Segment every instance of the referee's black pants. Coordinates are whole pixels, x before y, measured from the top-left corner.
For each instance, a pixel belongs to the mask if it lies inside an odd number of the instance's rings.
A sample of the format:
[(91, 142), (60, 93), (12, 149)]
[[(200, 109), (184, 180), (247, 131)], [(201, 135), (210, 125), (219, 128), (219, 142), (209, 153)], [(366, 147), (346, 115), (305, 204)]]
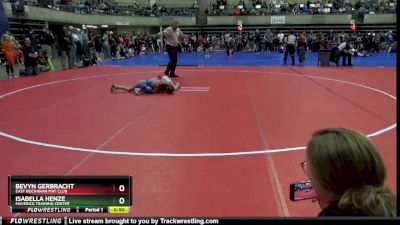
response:
[(226, 50), (228, 56), (229, 56), (229, 52), (230, 50), (229, 46), (229, 42), (225, 42)]
[(352, 65), (352, 55), (349, 53), (347, 53), (342, 50), (340, 54), (342, 57), (342, 65), (345, 66), (346, 66), (346, 59), (347, 57), (348, 64), (347, 64), (348, 66)]
[(169, 56), (170, 61), (169, 62), (167, 66), (167, 68), (165, 72), (166, 75), (175, 75), (175, 71), (177, 64), (177, 56), (179, 48), (177, 47), (172, 46), (167, 44), (166, 46), (166, 50)]
[(288, 54), (289, 54), (292, 60), (292, 65), (295, 65), (295, 55), (294, 57), (295, 48), (293, 44), (287, 44), (284, 55), (284, 60), (283, 58), (285, 65), (287, 60)]

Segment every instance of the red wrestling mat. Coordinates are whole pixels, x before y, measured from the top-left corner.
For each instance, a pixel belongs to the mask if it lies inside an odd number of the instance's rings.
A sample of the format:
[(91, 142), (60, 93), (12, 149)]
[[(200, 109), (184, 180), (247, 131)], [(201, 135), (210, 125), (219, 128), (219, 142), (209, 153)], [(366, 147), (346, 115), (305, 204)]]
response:
[[(164, 67), (133, 67), (98, 66), (50, 73), (34, 77), (0, 81), (0, 143), (1, 147), (0, 164), (0, 196), (7, 197), (7, 175), (132, 175), (134, 180), (132, 216), (316, 216), (319, 211), (318, 205), (310, 201), (289, 202), (289, 184), (306, 178), (299, 164), (305, 157), (303, 149), (314, 131), (323, 127), (340, 126), (356, 129), (371, 135), (383, 155), (388, 171), (387, 184), (395, 193), (396, 189), (396, 98), (396, 77), (395, 68), (363, 67), (359, 68), (307, 67), (178, 67), (177, 73), (181, 77), (174, 79), (185, 87), (172, 95), (147, 95), (137, 96), (127, 93), (110, 94), (110, 85), (114, 83), (131, 86), (138, 80), (162, 74)], [(10, 215), (6, 200), (1, 202), (0, 211), (3, 216)]]

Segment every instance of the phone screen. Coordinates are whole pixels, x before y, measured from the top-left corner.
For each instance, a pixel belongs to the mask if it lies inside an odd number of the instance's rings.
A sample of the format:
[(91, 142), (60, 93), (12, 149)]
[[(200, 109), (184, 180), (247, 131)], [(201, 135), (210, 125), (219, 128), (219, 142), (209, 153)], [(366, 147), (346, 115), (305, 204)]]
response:
[(292, 201), (296, 201), (308, 199), (313, 199), (317, 197), (315, 190), (310, 181), (306, 181), (304, 182), (299, 182), (290, 184), (290, 200)]

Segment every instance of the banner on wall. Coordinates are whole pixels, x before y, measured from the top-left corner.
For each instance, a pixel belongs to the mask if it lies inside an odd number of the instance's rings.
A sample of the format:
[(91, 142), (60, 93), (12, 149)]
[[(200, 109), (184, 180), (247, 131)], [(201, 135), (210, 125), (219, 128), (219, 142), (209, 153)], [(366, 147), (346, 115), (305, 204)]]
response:
[(243, 25), (241, 20), (238, 20), (238, 24), (237, 28), (239, 32), (242, 32), (243, 30)]
[(285, 24), (285, 16), (271, 16), (271, 24)]
[(131, 24), (125, 19), (120, 20), (122, 21), (118, 21), (117, 20), (116, 25), (127, 26)]

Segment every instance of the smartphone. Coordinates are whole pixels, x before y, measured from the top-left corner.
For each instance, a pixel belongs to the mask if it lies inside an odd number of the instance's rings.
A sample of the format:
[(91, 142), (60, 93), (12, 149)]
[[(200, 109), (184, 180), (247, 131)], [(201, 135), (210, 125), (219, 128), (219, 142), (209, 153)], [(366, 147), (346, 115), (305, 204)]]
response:
[(290, 200), (293, 201), (297, 201), (309, 199), (313, 199), (317, 198), (317, 195), (314, 188), (311, 183), (311, 181), (301, 181), (303, 182), (299, 182), (290, 184)]

